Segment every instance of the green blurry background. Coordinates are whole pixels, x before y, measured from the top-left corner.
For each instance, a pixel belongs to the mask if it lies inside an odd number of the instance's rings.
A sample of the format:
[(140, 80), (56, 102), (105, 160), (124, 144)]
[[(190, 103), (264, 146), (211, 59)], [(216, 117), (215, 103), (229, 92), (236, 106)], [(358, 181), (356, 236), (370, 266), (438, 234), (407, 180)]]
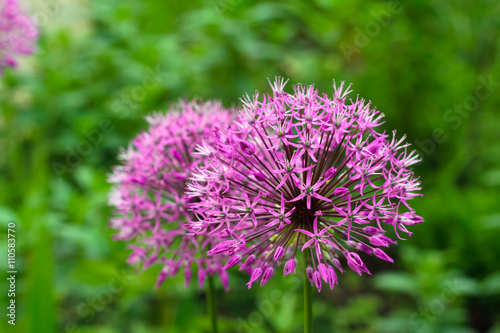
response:
[[(180, 98), (215, 98), (232, 107), (245, 92), (269, 91), (266, 77), (285, 76), (293, 82), (315, 83), (321, 91), (330, 92), (333, 78), (353, 83), (354, 92), (373, 102), (386, 116), (385, 130), (405, 133), (424, 159), (415, 169), (423, 181), (425, 196), (411, 203), (426, 222), (413, 228), (414, 236), (389, 252), (397, 259), (394, 265), (370, 259), (371, 277), (344, 273), (337, 288), (314, 295), (315, 332), (500, 332), (500, 79), (500, 3), (496, 1), (375, 1), (305, 0), (273, 1), (215, 0), (200, 1), (138, 0), (31, 0), (27, 2), (42, 27), (37, 55), (22, 60), (19, 70), (7, 70), (0, 80), (0, 230), (5, 235), (8, 221), (17, 221), (17, 329), (6, 325), (7, 281), (0, 279), (1, 331), (33, 332), (100, 333), (208, 332), (209, 322), (205, 315), (205, 293), (194, 286), (184, 289), (182, 278), (168, 280), (159, 290), (152, 290), (160, 267), (138, 274), (124, 263), (128, 254), (124, 243), (112, 242), (107, 225), (111, 212), (106, 203), (109, 187), (105, 179), (120, 149), (145, 127), (144, 114), (165, 109)], [(247, 276), (231, 274), (231, 291), (225, 294), (218, 280), (218, 300), (222, 332), (302, 332), (301, 279), (281, 277), (279, 273), (263, 288), (246, 289)], [(0, 270), (6, 272), (6, 236), (1, 237)]]

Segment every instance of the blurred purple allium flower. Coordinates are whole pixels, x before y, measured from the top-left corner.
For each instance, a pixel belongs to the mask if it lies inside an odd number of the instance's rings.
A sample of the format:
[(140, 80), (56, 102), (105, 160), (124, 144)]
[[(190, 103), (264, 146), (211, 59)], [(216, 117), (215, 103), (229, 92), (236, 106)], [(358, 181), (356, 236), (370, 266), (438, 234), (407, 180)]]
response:
[(293, 273), (297, 265), (296, 255), (306, 250), (307, 266), (306, 272), (311, 283), (321, 291), (323, 280), (332, 289), (337, 282), (337, 271), (342, 272), (344, 263), (359, 274), (370, 273), (358, 253), (363, 252), (387, 261), (393, 261), (381, 248), (397, 243), (385, 235), (384, 225), (391, 226), (399, 240), (401, 232), (411, 235), (407, 227), (424, 221), (408, 204), (409, 200), (419, 195), (420, 183), (410, 167), (420, 160), (414, 151), (408, 152), (404, 138), (396, 139), (395, 132), (391, 135), (374, 130), (382, 123), (383, 115), (362, 99), (346, 102), (350, 87), (333, 85), (333, 96), (318, 93), (314, 86), (295, 85), (293, 95), (284, 91), (286, 83), (278, 77), (272, 86), (272, 95), (245, 97), (239, 118), (226, 133), (219, 131), (217, 144), (204, 146), (199, 152), (211, 159), (197, 170), (188, 186), (188, 196), (199, 200), (191, 206), (199, 218), (190, 224), (194, 232), (220, 231), (231, 236), (208, 251), (209, 255), (224, 253), (231, 257), (224, 268), (238, 265), (250, 274), (249, 289), (259, 278), (261, 285), (265, 284), (281, 264), (285, 275)]
[(17, 54), (30, 54), (34, 52), (35, 48), (34, 43), (37, 39), (38, 35), (38, 30), (30, 18), (23, 13), (17, 0), (0, 0), (0, 74), (2, 73), (2, 69), (7, 66), (14, 67), (17, 65), (15, 58)]
[(197, 235), (189, 234), (185, 223), (192, 218), (192, 214), (186, 210), (185, 183), (189, 178), (194, 168), (202, 166), (207, 157), (199, 154), (193, 154), (197, 145), (202, 143), (202, 137), (207, 144), (215, 141), (214, 132), (220, 127), (227, 127), (229, 122), (233, 117), (229, 111), (222, 108), (219, 102), (198, 103), (194, 101), (179, 103), (166, 114), (157, 113), (145, 118), (150, 126), (149, 130), (141, 133), (134, 139), (126, 151), (122, 151), (119, 157), (123, 165), (115, 167), (109, 181), (115, 184), (110, 197), (110, 205), (115, 208), (117, 216), (111, 220), (110, 226), (119, 232), (113, 237), (118, 240), (129, 241), (132, 252), (128, 260), (129, 264), (142, 264), (143, 270), (154, 264), (163, 264), (156, 286), (159, 287), (166, 277), (173, 275), (183, 266), (187, 285), (191, 279), (193, 263), (198, 266), (198, 277), (200, 288), (206, 276), (218, 274), (226, 289), (228, 288), (228, 274), (223, 268), (222, 255), (207, 257), (205, 252), (214, 245), (214, 240), (201, 233)]

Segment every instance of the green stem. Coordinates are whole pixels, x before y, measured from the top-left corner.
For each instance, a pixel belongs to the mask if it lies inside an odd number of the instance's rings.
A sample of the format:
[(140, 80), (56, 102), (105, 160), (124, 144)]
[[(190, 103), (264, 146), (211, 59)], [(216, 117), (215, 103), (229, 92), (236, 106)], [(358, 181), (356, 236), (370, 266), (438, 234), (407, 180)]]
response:
[(208, 282), (207, 291), (207, 307), (209, 316), (211, 320), (212, 331), (213, 333), (217, 333), (218, 332), (217, 323), (217, 316), (215, 304), (215, 294), (214, 281), (213, 276), (209, 275), (207, 278)]
[(307, 252), (304, 252), (304, 333), (313, 333), (313, 323), (312, 302), (312, 287), (307, 275), (306, 271), (307, 267)]

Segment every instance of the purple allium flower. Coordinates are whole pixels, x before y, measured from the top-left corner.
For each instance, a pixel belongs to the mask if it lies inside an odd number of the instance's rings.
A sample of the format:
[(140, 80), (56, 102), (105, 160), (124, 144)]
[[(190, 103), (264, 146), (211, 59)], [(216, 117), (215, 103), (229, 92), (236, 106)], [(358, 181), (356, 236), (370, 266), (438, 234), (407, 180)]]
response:
[(337, 271), (343, 272), (343, 262), (360, 275), (364, 272), (371, 274), (358, 253), (362, 252), (389, 261), (393, 261), (381, 248), (397, 243), (385, 235), (384, 226), (390, 226), (401, 240), (400, 232), (412, 236), (406, 227), (423, 222), (407, 202), (418, 194), (420, 183), (410, 167), (420, 160), (414, 151), (408, 152), (404, 137), (400, 139), (375, 130), (382, 122), (383, 115), (362, 99), (346, 102), (350, 87), (333, 85), (333, 96), (318, 93), (314, 86), (295, 85), (293, 95), (284, 91), (286, 83), (278, 77), (272, 86), (272, 95), (245, 97), (239, 119), (233, 123), (227, 133), (219, 132), (217, 142), (211, 148), (205, 146), (199, 152), (211, 159), (193, 175), (188, 195), (201, 201), (191, 204), (199, 219), (191, 222), (192, 230), (199, 232), (230, 230), (230, 239), (222, 241), (210, 250), (208, 254), (227, 253), (230, 258), (225, 267), (240, 265), (240, 269), (248, 271), (251, 277), (248, 286), (260, 279), (262, 286), (273, 275), (277, 267), (284, 263), (284, 275), (293, 273), (296, 267), (296, 255), (307, 250), (307, 274), (312, 284), (321, 290), (323, 280), (332, 289), (337, 282)]
[(34, 43), (37, 39), (38, 35), (38, 30), (30, 18), (23, 13), (17, 0), (0, 0), (0, 74), (2, 73), (2, 69), (7, 66), (14, 67), (18, 64), (15, 59), (16, 54), (31, 54), (35, 51)]
[(109, 181), (114, 184), (109, 203), (115, 208), (117, 216), (110, 221), (110, 226), (119, 232), (113, 237), (118, 240), (130, 241), (132, 252), (128, 260), (130, 264), (142, 264), (143, 270), (154, 264), (162, 264), (163, 268), (158, 278), (156, 288), (169, 276), (175, 274), (183, 266), (187, 285), (191, 279), (193, 263), (198, 266), (198, 277), (200, 288), (206, 276), (218, 274), (227, 290), (228, 276), (222, 265), (223, 255), (206, 256), (206, 250), (213, 246), (216, 235), (208, 237), (201, 233), (194, 235), (186, 228), (188, 220), (193, 218), (193, 214), (186, 210), (187, 199), (185, 195), (185, 182), (190, 178), (194, 168), (202, 166), (207, 157), (193, 152), (198, 144), (209, 144), (215, 141), (214, 132), (220, 127), (227, 127), (230, 120), (234, 117), (217, 102), (198, 103), (194, 101), (180, 103), (166, 114), (157, 113), (145, 118), (150, 126), (149, 130), (141, 133), (134, 139), (126, 151), (122, 151), (120, 158), (122, 165), (115, 167)]

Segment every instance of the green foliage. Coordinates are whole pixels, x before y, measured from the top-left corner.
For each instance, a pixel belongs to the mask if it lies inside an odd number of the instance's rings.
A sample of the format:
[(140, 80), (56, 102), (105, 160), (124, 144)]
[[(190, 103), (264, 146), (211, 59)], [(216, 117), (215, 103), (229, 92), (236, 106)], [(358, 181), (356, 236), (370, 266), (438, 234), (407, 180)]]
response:
[[(235, 105), (244, 93), (268, 89), (266, 78), (281, 74), (293, 82), (314, 83), (323, 91), (330, 91), (331, 78), (353, 82), (354, 91), (369, 100), (387, 115), (384, 129), (405, 133), (425, 160), (416, 168), (423, 180), (425, 197), (416, 199), (414, 206), (427, 222), (414, 228), (414, 236), (393, 250), (397, 260), (394, 266), (369, 260), (374, 277), (359, 277), (349, 272), (340, 277), (340, 287), (315, 296), (316, 332), (498, 332), (500, 327), (500, 247), (498, 243), (500, 183), (500, 64), (499, 55), (500, 7), (497, 1), (349, 1), (327, 0), (252, 1), (240, 0), (186, 1), (81, 0), (77, 1), (27, 1), (40, 21), (42, 31), (37, 55), (22, 60), (18, 71), (6, 70), (0, 81), (0, 231), (5, 235), (8, 221), (18, 221), (18, 332), (209, 332), (209, 323), (204, 309), (205, 294), (193, 285), (185, 290), (181, 277), (170, 279), (158, 290), (153, 289), (159, 266), (142, 273), (125, 266), (128, 251), (123, 243), (112, 242), (107, 223), (112, 213), (106, 204), (109, 187), (105, 179), (119, 152), (145, 125), (143, 116), (155, 110), (163, 110), (180, 98), (220, 98), (226, 106)], [(301, 280), (276, 276), (263, 288), (246, 289), (246, 276), (233, 271), (229, 294), (217, 283), (222, 332), (301, 332), (302, 323)], [(0, 281), (2, 305), (6, 300), (7, 281)], [(0, 253), (6, 253), (6, 238), (0, 237)], [(0, 270), (6, 271), (6, 260), (0, 260)]]

